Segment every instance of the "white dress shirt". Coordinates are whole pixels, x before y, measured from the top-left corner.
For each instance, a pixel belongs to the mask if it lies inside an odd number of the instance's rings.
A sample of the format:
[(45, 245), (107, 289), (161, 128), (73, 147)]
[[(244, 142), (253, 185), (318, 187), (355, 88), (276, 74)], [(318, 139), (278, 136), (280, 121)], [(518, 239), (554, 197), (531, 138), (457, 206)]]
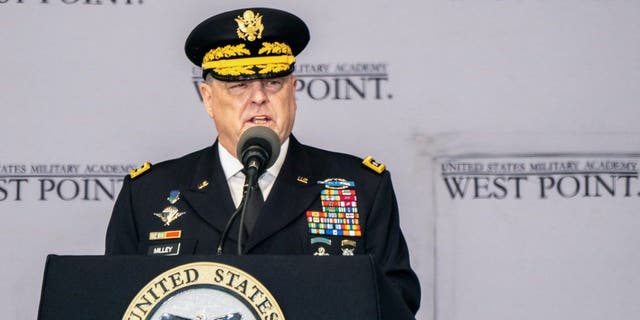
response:
[[(238, 207), (242, 199), (245, 176), (242, 172), (243, 166), (241, 162), (230, 154), (219, 142), (218, 145), (218, 152), (220, 160), (231, 194), (235, 207)], [(258, 184), (261, 190), (264, 200), (266, 201), (285, 159), (289, 143), (288, 137), (281, 146), (280, 152), (276, 161), (263, 175), (259, 177)]]

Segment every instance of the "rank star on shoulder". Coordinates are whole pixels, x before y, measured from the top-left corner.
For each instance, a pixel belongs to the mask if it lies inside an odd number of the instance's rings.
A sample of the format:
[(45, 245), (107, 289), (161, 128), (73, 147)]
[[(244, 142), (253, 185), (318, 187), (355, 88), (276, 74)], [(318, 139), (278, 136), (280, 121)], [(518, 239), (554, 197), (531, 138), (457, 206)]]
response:
[(170, 224), (181, 216), (185, 214), (185, 212), (180, 212), (179, 209), (173, 206), (168, 206), (160, 213), (154, 213), (155, 216), (159, 217), (164, 224), (164, 226), (169, 226)]

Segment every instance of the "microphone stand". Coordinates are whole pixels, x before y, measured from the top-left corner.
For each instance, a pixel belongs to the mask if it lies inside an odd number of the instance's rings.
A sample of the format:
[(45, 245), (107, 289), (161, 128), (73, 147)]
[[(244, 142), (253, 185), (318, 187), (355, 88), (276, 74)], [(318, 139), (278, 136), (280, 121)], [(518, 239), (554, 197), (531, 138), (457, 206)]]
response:
[(217, 250), (217, 255), (222, 255), (224, 244), (230, 230), (231, 226), (239, 214), (240, 216), (240, 222), (238, 232), (238, 239), (237, 254), (242, 256), (242, 240), (244, 224), (244, 217), (245, 217), (248, 199), (252, 196), (256, 189), (260, 192), (257, 186), (257, 180), (259, 164), (253, 159), (245, 171), (245, 180), (243, 196), (239, 206), (234, 212), (227, 223), (218, 243)]
[(238, 232), (237, 251), (238, 255), (242, 255), (242, 243), (243, 239), (244, 219), (248, 206), (246, 205), (248, 201), (256, 190), (260, 192), (259, 188), (257, 188), (258, 177), (258, 173), (261, 163), (255, 159), (251, 159), (245, 171), (245, 191), (243, 197), (242, 204), (242, 208), (240, 216), (240, 222)]

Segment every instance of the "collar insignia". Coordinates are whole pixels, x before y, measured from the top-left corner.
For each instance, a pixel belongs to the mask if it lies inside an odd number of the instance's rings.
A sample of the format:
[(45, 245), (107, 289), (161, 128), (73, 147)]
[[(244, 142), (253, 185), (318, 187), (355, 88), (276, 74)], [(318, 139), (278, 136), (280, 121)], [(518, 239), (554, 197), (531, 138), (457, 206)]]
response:
[(208, 180), (205, 180), (203, 181), (197, 186), (198, 190), (201, 190), (208, 186), (209, 184)]

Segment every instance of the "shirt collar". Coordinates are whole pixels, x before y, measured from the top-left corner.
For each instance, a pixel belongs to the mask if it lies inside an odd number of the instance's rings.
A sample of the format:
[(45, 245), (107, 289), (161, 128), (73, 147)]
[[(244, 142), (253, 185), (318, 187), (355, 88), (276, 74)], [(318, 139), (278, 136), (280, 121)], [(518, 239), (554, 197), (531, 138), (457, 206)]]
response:
[[(221, 164), (225, 175), (225, 179), (228, 180), (244, 168), (241, 162), (230, 154), (228, 150), (218, 142), (218, 152)], [(287, 154), (289, 143), (289, 138), (287, 138), (284, 143), (282, 143), (280, 152), (275, 162), (266, 172), (274, 176), (272, 177), (277, 177), (281, 169)]]

